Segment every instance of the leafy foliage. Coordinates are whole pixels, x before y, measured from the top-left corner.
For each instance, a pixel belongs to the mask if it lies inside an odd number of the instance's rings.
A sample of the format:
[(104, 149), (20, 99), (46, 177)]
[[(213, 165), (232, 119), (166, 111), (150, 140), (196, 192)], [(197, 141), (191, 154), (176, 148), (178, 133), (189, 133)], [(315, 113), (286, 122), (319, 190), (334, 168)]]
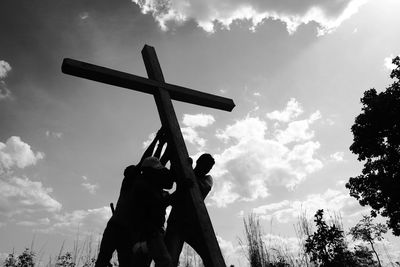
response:
[[(369, 250), (367, 247), (359, 245), (350, 250), (345, 240), (345, 235), (341, 227), (340, 221), (336, 220), (336, 224), (334, 223), (328, 225), (323, 218), (323, 210), (318, 210), (315, 215), (315, 221), (317, 228), (313, 234), (308, 234), (308, 238), (306, 239), (304, 244), (306, 253), (310, 256), (311, 260), (315, 265), (325, 267), (358, 267), (377, 266), (377, 262), (374, 260), (373, 251)], [(374, 236), (381, 236), (382, 224), (361, 224), (365, 221), (362, 220), (357, 226), (352, 228), (359, 229), (369, 229), (370, 237), (377, 238)], [(367, 233), (368, 231), (357, 230), (352, 232), (363, 233)], [(359, 225), (363, 225), (365, 227), (360, 227)], [(377, 257), (379, 255), (374, 251)]]
[(380, 223), (375, 224), (372, 222), (372, 218), (369, 216), (363, 216), (363, 220), (362, 218), (358, 224), (350, 229), (350, 233), (352, 236), (354, 240), (361, 240), (369, 243), (371, 246), (372, 251), (374, 252), (378, 261), (378, 265), (381, 266), (380, 260), (374, 246), (375, 240), (381, 241), (383, 238), (383, 234), (387, 232), (387, 226), (384, 225)]
[(374, 243), (375, 241), (376, 240), (381, 241), (383, 238), (383, 234), (387, 232), (387, 226), (384, 225), (380, 223), (375, 224), (372, 222), (372, 218), (369, 216), (363, 216), (363, 220), (362, 218), (358, 224), (350, 229), (350, 233), (353, 237), (355, 239), (359, 239), (370, 243)]
[(71, 253), (70, 252), (66, 252), (65, 254), (58, 256), (57, 261), (55, 265), (57, 267), (75, 267), (76, 264), (75, 263)]
[(17, 260), (14, 255), (14, 253), (12, 253), (8, 255), (3, 264), (4, 267), (12, 267), (17, 266)]
[(376, 266), (377, 264), (373, 257), (373, 252), (366, 247), (364, 246), (356, 246), (353, 253), (353, 259), (354, 261), (353, 266), (358, 266), (362, 267), (371, 266)]
[(366, 161), (361, 175), (350, 178), (346, 186), (350, 191), (350, 195), (356, 198), (362, 206), (368, 205), (373, 209), (371, 214), (374, 218), (378, 213), (385, 217), (388, 217), (387, 225), (392, 229), (394, 235), (400, 236), (400, 127), (400, 58), (396, 57), (392, 62), (396, 67), (391, 73), (390, 77), (395, 80), (392, 85), (383, 92), (379, 93), (374, 89), (367, 90), (361, 100), (363, 106), (362, 113), (357, 116), (354, 124), (351, 129), (354, 136), (353, 144), (350, 146), (350, 150), (358, 155), (358, 161)]
[(306, 251), (310, 256), (313, 262), (320, 266), (347, 266), (346, 263), (350, 260), (351, 256), (351, 252), (347, 248), (344, 238), (344, 233), (336, 224), (328, 225), (323, 218), (323, 212), (325, 212), (321, 209), (316, 212), (314, 222), (316, 223), (317, 229), (313, 234), (307, 237), (305, 244)]
[(27, 248), (17, 257), (16, 257), (14, 252), (8, 255), (3, 264), (4, 267), (33, 267), (35, 264), (35, 253), (31, 250)]

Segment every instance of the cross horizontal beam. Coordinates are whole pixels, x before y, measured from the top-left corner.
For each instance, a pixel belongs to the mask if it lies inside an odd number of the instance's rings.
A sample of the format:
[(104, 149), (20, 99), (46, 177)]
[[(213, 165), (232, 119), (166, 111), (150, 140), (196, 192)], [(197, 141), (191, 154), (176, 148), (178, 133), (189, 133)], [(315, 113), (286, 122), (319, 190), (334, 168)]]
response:
[(171, 99), (184, 102), (227, 111), (232, 111), (235, 105), (232, 99), (227, 98), (206, 93), (180, 86), (153, 80), (127, 73), (76, 60), (67, 58), (64, 58), (62, 65), (62, 71), (63, 73), (104, 83), (129, 89), (155, 95), (157, 88), (164, 88), (169, 92)]

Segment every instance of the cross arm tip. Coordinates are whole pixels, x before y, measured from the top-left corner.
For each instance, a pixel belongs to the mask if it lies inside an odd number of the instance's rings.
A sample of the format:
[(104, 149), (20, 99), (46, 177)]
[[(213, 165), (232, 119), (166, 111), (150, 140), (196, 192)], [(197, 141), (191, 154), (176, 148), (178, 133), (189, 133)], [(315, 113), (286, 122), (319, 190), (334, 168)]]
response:
[(75, 60), (74, 60), (70, 58), (64, 58), (62, 62), (61, 69), (63, 73), (69, 74), (69, 71)]
[(232, 99), (231, 107), (230, 105), (230, 110), (227, 110), (230, 112), (234, 109), (236, 105)]
[(145, 51), (151, 50), (155, 50), (155, 48), (154, 47), (147, 44), (146, 43), (143, 47), (141, 53), (142, 51), (142, 55)]
[(236, 105), (235, 104), (233, 100), (228, 98), (224, 99), (226, 100), (224, 106), (220, 108), (223, 110), (230, 112), (234, 109)]
[(63, 58), (61, 66), (62, 73), (63, 72), (64, 74), (64, 70), (65, 66), (67, 60), (68, 62), (68, 58)]

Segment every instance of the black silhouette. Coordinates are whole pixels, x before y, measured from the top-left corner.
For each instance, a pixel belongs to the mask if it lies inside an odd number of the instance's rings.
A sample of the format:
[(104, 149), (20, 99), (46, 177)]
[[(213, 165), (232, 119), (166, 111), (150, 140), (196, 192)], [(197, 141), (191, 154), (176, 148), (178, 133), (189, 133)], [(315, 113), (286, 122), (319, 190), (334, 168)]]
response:
[[(178, 265), (179, 257), (183, 247), (184, 242), (188, 243), (201, 257), (205, 266), (208, 266), (209, 260), (206, 251), (205, 245), (199, 237), (201, 236), (197, 227), (193, 222), (194, 218), (189, 215), (185, 203), (185, 196), (187, 192), (187, 188), (178, 186), (176, 192), (170, 197), (173, 199), (172, 208), (167, 224), (166, 237), (166, 242), (172, 261), (174, 267)], [(213, 182), (211, 175), (207, 175), (215, 163), (215, 161), (211, 155), (206, 153), (201, 155), (197, 161), (194, 170), (196, 181), (200, 190), (203, 201), (212, 188)]]
[[(351, 235), (353, 240), (361, 240), (367, 243), (371, 246), (371, 250), (364, 248), (364, 252), (370, 251), (370, 256), (369, 258), (373, 259), (372, 252), (375, 254), (378, 263), (377, 265), (381, 267), (381, 262), (378, 254), (374, 245), (376, 245), (377, 241), (381, 241), (385, 238), (383, 235), (387, 233), (388, 228), (386, 225), (379, 223), (374, 223), (371, 216), (363, 215), (363, 218), (353, 227), (349, 230), (349, 234)], [(370, 264), (375, 265), (377, 264)]]
[(188, 153), (180, 129), (171, 100), (171, 99), (227, 111), (231, 111), (235, 105), (231, 99), (209, 94), (194, 90), (166, 83), (161, 70), (156, 53), (153, 47), (145, 45), (142, 51), (143, 58), (149, 79), (74, 60), (70, 59), (64, 59), (62, 67), (63, 72), (69, 74), (105, 83), (151, 94), (154, 96), (161, 121), (166, 133), (169, 138), (170, 151), (173, 161), (178, 185), (183, 184), (190, 183), (194, 184), (188, 190), (184, 197), (187, 204), (187, 213), (194, 213), (192, 224), (198, 230), (199, 238), (204, 245), (205, 249), (204, 254), (207, 255), (207, 267), (224, 267), (226, 266), (220, 249), (209, 217), (205, 206), (202, 200), (198, 184), (194, 182), (196, 178), (191, 167), (188, 163)]
[(350, 148), (353, 153), (358, 154), (358, 161), (365, 161), (362, 172), (359, 176), (350, 178), (346, 186), (350, 191), (350, 195), (356, 198), (362, 206), (368, 205), (372, 208), (371, 215), (376, 218), (377, 213), (388, 218), (387, 225), (391, 228), (394, 235), (400, 236), (400, 136), (400, 57), (396, 57), (392, 62), (396, 67), (391, 73), (390, 77), (397, 80), (384, 91), (379, 93), (374, 89), (367, 90), (361, 100), (363, 106), (362, 113), (357, 116), (354, 124), (351, 129), (354, 136), (354, 141)]
[(148, 249), (148, 257), (154, 260), (156, 267), (171, 267), (171, 259), (164, 241), (165, 231), (164, 233), (165, 213), (166, 207), (170, 204), (168, 194), (164, 189), (171, 189), (173, 184), (173, 178), (170, 171), (165, 167), (161, 163), (156, 157), (150, 157), (145, 159), (142, 165), (143, 172), (138, 178), (134, 188), (134, 201), (140, 205), (138, 208), (139, 212), (135, 215), (141, 223), (139, 227), (142, 236), (140, 241), (145, 241)]
[(104, 231), (97, 260), (95, 266), (98, 267), (109, 266), (112, 255), (116, 249), (118, 254), (118, 259), (120, 266), (131, 266), (134, 260), (132, 250), (133, 245), (141, 239), (141, 230), (136, 214), (140, 206), (134, 197), (134, 191), (135, 181), (140, 173), (142, 162), (147, 158), (152, 155), (154, 149), (157, 142), (161, 137), (163, 133), (159, 131), (154, 139), (144, 153), (141, 159), (137, 165), (131, 165), (126, 168), (124, 172), (124, 178), (121, 186), (120, 193), (115, 210)]

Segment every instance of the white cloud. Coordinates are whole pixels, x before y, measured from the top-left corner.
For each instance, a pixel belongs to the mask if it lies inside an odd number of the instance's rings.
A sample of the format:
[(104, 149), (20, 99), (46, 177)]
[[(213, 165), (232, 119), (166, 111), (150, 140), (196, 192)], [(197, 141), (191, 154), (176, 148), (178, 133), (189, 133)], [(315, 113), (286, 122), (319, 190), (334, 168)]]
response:
[(289, 205), (291, 203), (287, 200), (284, 200), (284, 201), (276, 203), (269, 204), (261, 206), (258, 207), (253, 209), (253, 212), (256, 214), (265, 214), (268, 212), (275, 211), (280, 209)]
[[(216, 191), (216, 193), (212, 194), (211, 199), (217, 206), (222, 207), (226, 206), (226, 205), (234, 202), (241, 197), (238, 193), (233, 192), (233, 183), (231, 182), (222, 182), (222, 184), (220, 180), (218, 187), (218, 188), (214, 189), (212, 189)], [(206, 202), (209, 204), (210, 206), (210, 202)]]
[(300, 200), (290, 201), (286, 200), (261, 206), (253, 209), (253, 212), (264, 219), (269, 219), (273, 218), (282, 223), (287, 223), (291, 221), (296, 221), (299, 216), (304, 212), (308, 215), (313, 215), (318, 209), (322, 209), (330, 211), (339, 212), (345, 217), (351, 217), (359, 214), (362, 209), (354, 198), (352, 198), (346, 193), (336, 190), (328, 189), (322, 194), (311, 194), (306, 197), (305, 200)]
[(206, 140), (203, 138), (201, 138), (196, 130), (190, 127), (182, 127), (181, 130), (184, 140), (198, 147), (196, 148), (199, 150), (202, 150), (206, 143)]
[(291, 98), (287, 104), (287, 105), (284, 110), (280, 111), (274, 111), (270, 113), (267, 113), (267, 116), (269, 119), (276, 120), (284, 122), (287, 122), (291, 120), (296, 118), (303, 113), (303, 109), (300, 104), (296, 99), (292, 98)]
[(331, 159), (333, 159), (335, 161), (340, 162), (344, 160), (344, 152), (336, 152), (330, 155)]
[(4, 143), (0, 142), (0, 174), (5, 169), (9, 169), (15, 165), (20, 168), (24, 168), (31, 165), (36, 165), (37, 161), (44, 158), (44, 153), (40, 152), (33, 152), (30, 145), (22, 141), (20, 137), (16, 136), (12, 136)]
[(0, 180), (0, 214), (11, 215), (20, 213), (26, 211), (31, 212), (41, 210), (52, 212), (59, 211), (62, 205), (50, 195), (52, 188), (44, 187), (42, 183), (38, 181), (31, 181), (28, 177), (21, 178), (17, 177), (7, 178), (2, 176)]
[(310, 131), (309, 129), (311, 124), (313, 123), (321, 117), (320, 111), (316, 111), (316, 112), (312, 114), (309, 118), (309, 119), (290, 122), (285, 130), (278, 130), (277, 133), (277, 138), (280, 143), (287, 144), (292, 142), (296, 142), (309, 140), (313, 138), (314, 136), (314, 131)]
[(325, 0), (319, 1), (307, 0), (303, 1), (287, 0), (282, 1), (264, 0), (255, 0), (257, 1), (243, 0), (232, 1), (226, 0), (209, 0), (205, 1), (185, 0), (171, 0), (167, 1), (153, 0), (131, 0), (139, 6), (144, 14), (151, 14), (163, 30), (168, 30), (167, 23), (174, 22), (179, 24), (192, 19), (197, 22), (199, 27), (208, 32), (215, 32), (215, 24), (220, 24), (223, 28), (229, 29), (230, 25), (236, 21), (246, 21), (250, 22), (250, 30), (255, 30), (257, 26), (263, 23), (267, 20), (279, 20), (286, 24), (287, 32), (294, 33), (300, 24), (307, 24), (311, 22), (316, 22), (319, 36), (329, 32), (340, 26), (342, 22), (358, 12), (359, 7), (368, 1), (366, 0), (351, 0), (335, 1)]
[(48, 218), (43, 218), (33, 221), (20, 221), (15, 224), (23, 226), (29, 226), (27, 227), (33, 226), (48, 225), (50, 223), (50, 219)]
[(323, 167), (322, 162), (318, 159), (314, 158), (314, 154), (320, 147), (319, 142), (310, 141), (305, 143), (296, 145), (294, 146), (287, 156), (287, 160), (292, 163), (291, 164), (292, 169), (296, 174), (298, 180), (295, 180), (291, 182), (287, 183), (287, 187), (292, 188), (300, 181), (304, 179), (307, 174), (315, 172)]
[(183, 117), (182, 121), (184, 125), (192, 128), (201, 127), (206, 127), (214, 123), (215, 121), (214, 117), (213, 116), (208, 114), (203, 114), (202, 113), (193, 115), (188, 114), (184, 114)]
[(202, 150), (206, 144), (206, 140), (200, 136), (198, 131), (197, 128), (202, 127), (206, 127), (212, 125), (215, 121), (214, 117), (212, 115), (199, 113), (201, 114), (189, 115), (191, 114), (184, 114), (182, 119), (182, 123), (187, 127), (181, 127), (182, 134), (185, 140), (190, 143), (195, 145), (198, 150)]
[(216, 237), (219, 244), (220, 248), (225, 260), (228, 262), (237, 262), (238, 258), (238, 252), (242, 249), (241, 246), (234, 246), (232, 242), (224, 239), (221, 236), (217, 235)]
[(81, 186), (87, 191), (91, 194), (95, 194), (97, 190), (99, 187), (99, 185), (97, 184), (92, 184), (88, 182), (88, 177), (84, 175), (83, 174), (82, 179), (86, 182), (81, 183)]
[(67, 212), (60, 214), (55, 215), (52, 221), (51, 227), (41, 231), (48, 232), (60, 232), (70, 234), (75, 234), (79, 228), (79, 233), (86, 234), (101, 233), (104, 229), (108, 220), (112, 216), (111, 211), (109, 207), (105, 206), (104, 207), (92, 209), (82, 210), (75, 210), (71, 212)]
[(7, 77), (8, 73), (12, 69), (9, 63), (3, 60), (0, 60), (0, 79), (3, 79)]
[[(300, 241), (298, 237), (286, 237), (269, 233), (269, 234), (264, 235), (262, 238), (267, 247), (273, 256), (277, 257), (282, 256), (281, 253), (284, 252), (291, 255), (292, 256), (296, 257), (297, 256), (299, 251), (300, 251)], [(276, 253), (276, 255), (273, 254)]]
[(91, 194), (95, 194), (97, 189), (99, 188), (99, 185), (95, 184), (85, 183), (80, 184), (82, 185), (85, 190), (86, 190)]
[[(295, 186), (303, 181), (308, 175), (317, 171), (322, 168), (323, 164), (315, 155), (320, 146), (319, 142), (311, 140), (314, 136), (313, 131), (308, 132), (310, 124), (322, 116), (316, 111), (308, 119), (303, 121), (307, 127), (297, 127), (287, 126), (290, 131), (286, 130), (272, 132), (268, 131), (267, 122), (257, 117), (247, 117), (227, 126), (222, 130), (218, 130), (216, 136), (228, 145), (221, 153), (215, 155), (216, 164), (211, 173), (219, 182), (215, 184), (211, 198), (212, 204), (222, 207), (239, 200), (244, 201), (252, 201), (261, 198), (266, 198), (270, 193), (267, 189), (272, 186), (280, 186), (285, 187), (289, 190), (294, 190)], [(294, 137), (288, 138), (277, 138), (283, 134)], [(289, 138), (292, 144), (287, 146)], [(298, 122), (294, 121), (293, 126)]]
[(61, 132), (55, 132), (47, 130), (45, 134), (46, 134), (47, 137), (55, 138), (56, 139), (61, 139), (63, 135), (63, 133)]
[(257, 117), (249, 117), (249, 116), (244, 119), (236, 121), (233, 125), (229, 125), (223, 130), (218, 130), (216, 136), (226, 142), (229, 140), (243, 141), (252, 140), (261, 140), (263, 139), (267, 129), (267, 125), (266, 122)]
[(394, 64), (392, 64), (392, 61), (395, 56), (391, 55), (388, 57), (384, 58), (384, 66), (386, 69), (391, 71), (392, 70), (396, 68), (397, 66)]
[(3, 81), (11, 70), (12, 69), (9, 63), (3, 60), (0, 60), (0, 100), (6, 99), (7, 98), (11, 98), (11, 91), (9, 90), (5, 81)]
[(83, 20), (87, 19), (89, 17), (89, 13), (87, 12), (83, 12), (79, 14), (80, 19)]
[(143, 142), (143, 148), (147, 148), (149, 146), (156, 136), (156, 135), (155, 131), (154, 133), (152, 133), (149, 135), (147, 140)]

